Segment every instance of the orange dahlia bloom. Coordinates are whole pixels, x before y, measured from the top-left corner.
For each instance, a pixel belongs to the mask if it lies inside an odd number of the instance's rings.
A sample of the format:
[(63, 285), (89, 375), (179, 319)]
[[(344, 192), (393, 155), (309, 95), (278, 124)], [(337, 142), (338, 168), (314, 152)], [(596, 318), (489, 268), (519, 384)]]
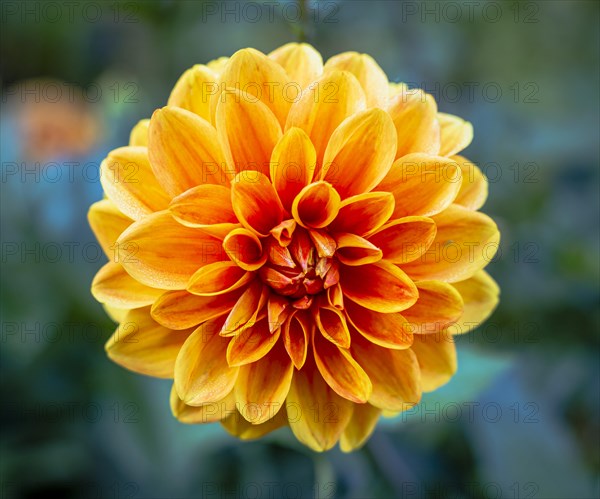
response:
[(423, 393), (446, 383), (457, 369), (453, 335), (471, 330), (491, 313), (498, 301), (498, 287), (483, 270), (500, 241), (496, 224), (479, 210), (487, 195), (487, 181), (478, 168), (457, 154), (472, 141), (472, 126), (459, 118), (440, 113), (432, 96), (390, 82), (371, 56), (349, 52), (323, 62), (319, 53), (307, 44), (288, 44), (267, 55), (250, 48), (186, 71), (174, 87), (167, 105), (134, 127), (129, 146), (113, 150), (101, 165), (101, 181), (107, 198), (91, 206), (88, 220), (110, 260), (96, 275), (91, 291), (120, 324), (106, 346), (109, 357), (129, 370), (174, 381), (171, 397), (172, 413), (183, 423), (221, 422), (228, 432), (245, 439), (256, 438), (287, 424), (302, 443), (320, 452), (339, 442), (343, 451), (353, 450), (366, 441), (381, 414), (394, 414), (418, 403)]

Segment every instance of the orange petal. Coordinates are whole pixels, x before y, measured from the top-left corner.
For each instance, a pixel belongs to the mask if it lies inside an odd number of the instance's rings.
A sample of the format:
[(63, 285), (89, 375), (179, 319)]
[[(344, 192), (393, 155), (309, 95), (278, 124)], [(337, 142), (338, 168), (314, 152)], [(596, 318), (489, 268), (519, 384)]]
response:
[(356, 304), (349, 300), (346, 304), (346, 313), (349, 321), (356, 329), (361, 334), (371, 342), (383, 347), (393, 349), (404, 349), (409, 348), (413, 341), (413, 335), (407, 320), (403, 316), (398, 313), (381, 313), (373, 311)]
[(282, 328), (282, 338), (286, 350), (295, 367), (300, 370), (306, 361), (309, 339), (312, 334), (312, 327), (314, 327), (310, 318), (304, 311), (297, 311), (291, 315)]
[(323, 70), (327, 72), (333, 69), (348, 71), (354, 75), (360, 83), (367, 97), (367, 106), (385, 108), (388, 101), (388, 81), (387, 77), (381, 68), (370, 55), (353, 52), (345, 52), (332, 57), (326, 63)]
[(231, 336), (247, 325), (252, 325), (263, 306), (266, 298), (267, 289), (260, 280), (255, 279), (244, 292), (231, 310), (226, 319), (220, 332), (221, 336)]
[(376, 107), (353, 115), (342, 122), (332, 134), (323, 158), (323, 170), (320, 177), (332, 184), (343, 198), (370, 191), (382, 181), (391, 167), (395, 157), (396, 145), (396, 132), (390, 116), (384, 111)]
[(190, 336), (182, 347), (175, 364), (175, 387), (178, 395), (187, 405), (200, 405), (220, 401), (230, 393), (234, 386), (240, 369), (231, 367), (226, 363), (226, 352), (228, 340), (218, 335), (220, 322), (210, 321), (198, 327)]
[(382, 250), (367, 240), (357, 235), (346, 233), (337, 233), (335, 237), (337, 248), (336, 254), (339, 261), (344, 264), (351, 266), (355, 266), (378, 262), (382, 257)]
[(228, 262), (217, 262), (205, 266), (199, 269), (190, 279), (188, 283), (187, 289), (190, 293), (201, 296), (213, 296), (220, 295), (239, 288), (248, 283), (255, 275), (242, 269), (234, 262)]
[(296, 221), (291, 219), (282, 222), (276, 227), (271, 230), (271, 235), (276, 239), (280, 246), (286, 247), (290, 244), (292, 240), (292, 236), (296, 228)]
[(253, 424), (261, 424), (274, 417), (284, 405), (291, 383), (294, 370), (293, 364), (280, 343), (274, 347), (270, 352), (256, 362), (242, 366), (239, 371), (239, 375), (234, 391), (238, 408), (243, 417)]
[(340, 447), (343, 452), (351, 452), (361, 447), (372, 433), (375, 429), (375, 427), (381, 413), (381, 410), (367, 403), (368, 404), (356, 404), (353, 410), (352, 417), (341, 436), (340, 441)]
[(282, 326), (291, 312), (291, 309), (289, 300), (283, 296), (272, 293), (268, 298), (267, 307), (267, 315), (270, 331), (273, 332)]
[(301, 98), (291, 106), (285, 128), (287, 130), (293, 127), (299, 127), (307, 133), (315, 147), (317, 155), (317, 165), (321, 164), (326, 147), (333, 132), (346, 118), (366, 108), (366, 97), (358, 81), (350, 72), (331, 71), (309, 86), (304, 92)]
[[(297, 83), (302, 89), (310, 83), (317, 79), (321, 74), (323, 70), (323, 61), (319, 52), (314, 49), (311, 45), (304, 43), (288, 43), (271, 52), (268, 56), (282, 66), (288, 75), (291, 81)], [(293, 102), (293, 89), (289, 89), (289, 95), (284, 95)]]
[(104, 252), (111, 261), (118, 263), (119, 247), (115, 245), (118, 238), (134, 221), (121, 212), (109, 199), (105, 199), (92, 204), (88, 212), (88, 220), (93, 232)]
[(271, 229), (277, 226), (283, 219), (283, 208), (275, 189), (267, 177), (259, 172), (247, 172), (238, 173), (232, 182), (231, 189), (231, 200), (234, 211), (239, 221), (247, 228), (264, 237), (268, 236)]
[(429, 216), (441, 212), (451, 204), (456, 197), (460, 188), (462, 180), (459, 165), (450, 159), (422, 154), (413, 154), (401, 158), (394, 163), (390, 172), (386, 178), (378, 187), (392, 192), (395, 199), (395, 208), (392, 218), (398, 218), (408, 216)]
[(454, 341), (451, 335), (447, 333), (440, 333), (428, 335), (415, 335), (413, 344), (411, 350), (416, 354), (421, 372), (421, 383), (423, 391), (428, 392), (432, 391), (447, 383), (456, 371), (457, 367), (457, 362), (456, 351)]
[(423, 334), (439, 333), (458, 320), (461, 316), (463, 312), (463, 301), (459, 293), (449, 284), (438, 281), (421, 281), (416, 284), (419, 291), (419, 298), (413, 306), (403, 312), (404, 317), (409, 321), (414, 333)]
[(309, 230), (309, 236), (313, 243), (317, 252), (318, 257), (321, 258), (330, 257), (334, 255), (337, 247), (335, 239), (331, 236), (325, 231)]
[(264, 357), (273, 347), (278, 341), (280, 334), (280, 329), (277, 329), (273, 334), (269, 330), (268, 320), (264, 319), (260, 320), (250, 327), (242, 330), (240, 333), (233, 336), (230, 341), (227, 350), (227, 363), (231, 366), (239, 366), (255, 362)]
[(177, 330), (193, 327), (203, 322), (223, 315), (229, 312), (236, 303), (244, 288), (221, 295), (205, 297), (206, 296), (197, 296), (185, 291), (170, 291), (165, 293), (155, 301), (152, 307), (152, 315), (155, 320), (166, 327)]
[(290, 212), (294, 198), (302, 189), (311, 182), (316, 163), (316, 152), (309, 138), (301, 128), (291, 128), (284, 134), (275, 147), (271, 156), (270, 173), (273, 184), (285, 209)]
[(249, 422), (237, 411), (220, 422), (227, 432), (243, 440), (247, 440), (258, 439), (275, 430), (283, 426), (287, 425), (287, 417), (285, 409), (278, 412), (273, 418), (261, 424), (253, 424)]
[(376, 263), (355, 267), (341, 266), (340, 281), (345, 296), (355, 302), (364, 307), (378, 312), (387, 313), (399, 312), (408, 308), (416, 302), (418, 295), (417, 288), (410, 278), (396, 266), (386, 261), (381, 261)]
[(333, 307), (339, 310), (343, 310), (344, 308), (343, 292), (341, 286), (339, 282), (333, 286), (332, 286), (327, 289), (327, 299), (329, 304)]
[(316, 326), (322, 335), (328, 340), (342, 348), (349, 348), (351, 340), (350, 335), (344, 314), (339, 310), (334, 307), (326, 305), (322, 305), (314, 308), (314, 318)]
[(109, 262), (100, 269), (94, 278), (92, 285), (92, 294), (99, 302), (104, 303), (117, 308), (130, 309), (151, 305), (160, 295), (164, 293), (164, 290), (148, 287), (138, 282), (129, 275), (120, 264)]
[(356, 360), (365, 370), (372, 382), (372, 392), (369, 398), (369, 403), (381, 409), (392, 411), (401, 411), (407, 409), (420, 401), (421, 395), (421, 387), (419, 367), (417, 357), (411, 349), (395, 350), (380, 347), (359, 337), (352, 345), (351, 350), (352, 354)]
[(454, 156), (450, 158), (458, 163), (462, 172), (462, 181), (460, 189), (454, 202), (467, 208), (473, 210), (478, 210), (483, 206), (487, 198), (488, 192), (488, 182), (486, 177), (476, 165), (460, 156)]
[(308, 185), (302, 189), (293, 201), (292, 210), (292, 214), (295, 220), (303, 227), (319, 228), (326, 227), (337, 215), (340, 203), (340, 197), (336, 190), (328, 183), (323, 181), (319, 181)]
[(168, 99), (168, 105), (183, 108), (199, 116), (207, 121), (211, 122), (210, 107), (211, 95), (215, 93), (218, 87), (216, 82), (218, 78), (217, 73), (207, 66), (198, 64), (184, 72), (175, 85)]
[(365, 403), (370, 398), (372, 390), (372, 385), (368, 376), (364, 370), (353, 358), (348, 350), (337, 346), (331, 342), (325, 340), (320, 334), (313, 334), (313, 352), (316, 365), (323, 378), (334, 391), (341, 396), (351, 401), (358, 403)]
[(473, 138), (473, 127), (471, 123), (453, 115), (442, 113), (438, 113), (438, 119), (441, 129), (441, 139), (440, 156), (453, 156), (467, 147), (471, 142)]
[(128, 369), (138, 373), (161, 378), (173, 378), (175, 361), (182, 346), (190, 334), (192, 330), (180, 331), (173, 331), (164, 327), (157, 323), (151, 318), (149, 306), (129, 311), (115, 332), (105, 345), (106, 352), (111, 359), (118, 364)]
[(225, 160), (217, 136), (216, 130), (206, 121), (193, 113), (177, 107), (165, 107), (154, 112), (150, 122), (148, 151), (152, 168), (158, 181), (167, 193), (174, 197), (198, 185), (207, 183), (221, 185), (227, 184), (228, 180), (226, 173), (222, 169)]
[(440, 127), (437, 117), (437, 105), (434, 98), (420, 89), (408, 89), (398, 93), (391, 101), (388, 111), (394, 123), (397, 132), (398, 146), (396, 154), (397, 158), (413, 153), (425, 153), (435, 155), (439, 154), (440, 146)]
[(229, 188), (223, 186), (203, 184), (190, 189), (173, 199), (169, 205), (169, 209), (174, 218), (180, 223), (189, 227), (197, 227), (201, 228), (216, 224), (232, 224), (237, 223), (237, 219), (233, 210), (231, 202), (231, 196)]
[(437, 233), (433, 243), (425, 254), (416, 260), (401, 267), (413, 280), (438, 280), (448, 282), (456, 282), (464, 280), (470, 277), (487, 265), (494, 256), (498, 247), (500, 236), (496, 225), (492, 219), (482, 213), (472, 211), (457, 205), (451, 205), (447, 210), (433, 217), (437, 227)]
[(246, 229), (238, 228), (233, 230), (227, 235), (223, 241), (223, 249), (232, 261), (245, 270), (252, 271), (259, 269), (266, 261), (269, 255), (263, 249), (260, 239), (252, 232)]
[(131, 276), (143, 284), (163, 289), (185, 289), (189, 278), (202, 266), (225, 259), (220, 241), (196, 229), (188, 228), (176, 222), (168, 211), (151, 214), (131, 225), (117, 240), (119, 261)]
[(394, 210), (395, 201), (393, 195), (388, 192), (370, 192), (346, 198), (341, 204), (337, 218), (330, 224), (330, 230), (336, 232), (349, 232), (362, 236), (376, 230), (388, 221)]
[(286, 401), (286, 407), (289, 424), (294, 434), (298, 440), (315, 451), (319, 452), (330, 449), (335, 445), (351, 417), (354, 403), (337, 395), (325, 382), (316, 367), (312, 363), (294, 374), (291, 386)]
[(212, 99), (211, 106), (214, 110), (219, 104), (229, 97), (225, 95), (231, 89), (236, 89), (246, 93), (248, 102), (259, 102), (270, 109), (283, 127), (290, 108), (291, 101), (288, 97), (288, 93), (294, 94), (289, 84), (290, 80), (284, 69), (277, 63), (256, 49), (246, 48), (237, 52), (229, 59), (222, 72), (219, 80), (220, 88), (225, 90), (220, 94), (215, 94)]
[(180, 422), (190, 424), (202, 424), (216, 422), (221, 420), (236, 412), (235, 403), (235, 397), (232, 391), (222, 399), (218, 401), (196, 406), (187, 405), (184, 401), (180, 399), (173, 384), (170, 396), (170, 404), (172, 413)]
[(216, 113), (216, 125), (218, 133), (230, 171), (235, 173), (247, 170), (258, 171), (268, 176), (270, 168), (270, 159), (275, 146), (282, 136), (281, 127), (272, 111), (266, 105), (250, 95), (236, 90), (228, 89), (221, 94)]
[(130, 135), (129, 144), (131, 146), (141, 146), (148, 147), (148, 134), (150, 119), (142, 119), (135, 125), (131, 131)]
[(469, 332), (475, 328), (489, 317), (498, 305), (500, 290), (498, 286), (491, 276), (484, 271), (479, 271), (469, 278), (469, 279), (452, 284), (460, 294), (464, 302), (464, 313), (460, 318), (449, 330), (454, 334), (459, 334)]
[(393, 263), (400, 264), (409, 262), (415, 260), (423, 255), (431, 245), (435, 237), (437, 231), (435, 223), (432, 219), (424, 217), (405, 217), (390, 222), (382, 227), (369, 237), (370, 242), (381, 249), (383, 253), (383, 258)]

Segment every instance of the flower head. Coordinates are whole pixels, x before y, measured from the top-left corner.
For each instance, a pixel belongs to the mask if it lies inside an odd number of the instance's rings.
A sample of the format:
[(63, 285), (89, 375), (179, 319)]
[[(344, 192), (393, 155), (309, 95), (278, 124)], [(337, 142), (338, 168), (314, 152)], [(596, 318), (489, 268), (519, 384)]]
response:
[(267, 56), (251, 48), (186, 71), (174, 87), (167, 105), (134, 127), (129, 146), (113, 150), (101, 165), (101, 181), (107, 198), (90, 207), (90, 224), (110, 260), (98, 273), (91, 288), (94, 295), (120, 324), (106, 347), (109, 357), (131, 371), (174, 380), (170, 405), (177, 419), (190, 423), (221, 422), (228, 431), (244, 439), (258, 437), (287, 424), (299, 440), (316, 451), (329, 449), (339, 441), (343, 451), (357, 448), (368, 438), (381, 414), (395, 414), (418, 403), (422, 394), (447, 382), (457, 368), (453, 335), (471, 330), (489, 315), (498, 301), (498, 287), (482, 269), (494, 254), (500, 235), (492, 219), (477, 211), (488, 196), (486, 179), (475, 165), (456, 155), (472, 141), (472, 126), (458, 117), (439, 113), (432, 96), (390, 82), (372, 57), (355, 53), (339, 54), (323, 64), (320, 54), (307, 44), (287, 44)]

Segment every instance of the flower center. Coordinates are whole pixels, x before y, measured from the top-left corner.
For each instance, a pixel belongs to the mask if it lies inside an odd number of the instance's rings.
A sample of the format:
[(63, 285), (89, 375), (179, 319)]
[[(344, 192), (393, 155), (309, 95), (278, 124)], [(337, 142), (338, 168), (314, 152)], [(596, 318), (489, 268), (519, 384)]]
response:
[(323, 232), (318, 233), (314, 232), (310, 233), (304, 229), (297, 227), (288, 246), (282, 246), (273, 236), (267, 241), (268, 260), (260, 270), (259, 274), (264, 283), (268, 285), (278, 294), (298, 300), (298, 305), (311, 301), (311, 295), (316, 295), (336, 284), (339, 279), (339, 264), (334, 255), (335, 249), (335, 241)]

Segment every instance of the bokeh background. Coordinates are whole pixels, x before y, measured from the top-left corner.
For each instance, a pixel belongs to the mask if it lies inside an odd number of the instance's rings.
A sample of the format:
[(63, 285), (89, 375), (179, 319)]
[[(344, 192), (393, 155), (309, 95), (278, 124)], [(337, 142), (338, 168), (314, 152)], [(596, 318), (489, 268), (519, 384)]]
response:
[[(399, 497), (414, 498), (599, 498), (600, 443), (599, 328), (599, 3), (595, 1), (337, 1), (303, 2), (301, 13), (297, 2), (215, 2), (154, 0), (141, 2), (77, 1), (3, 1), (1, 5), (1, 225), (2, 229), (0, 497), (155, 498)], [(315, 455), (297, 443), (286, 428), (258, 442), (240, 443), (218, 426), (186, 426), (172, 418), (168, 405), (169, 382), (133, 374), (108, 361), (102, 346), (115, 327), (88, 292), (92, 276), (104, 262), (86, 222), (87, 206), (101, 198), (97, 166), (110, 149), (127, 143), (130, 127), (166, 102), (171, 87), (184, 69), (250, 45), (267, 52), (286, 42), (305, 38), (327, 57), (351, 49), (372, 54), (391, 79), (426, 89), (437, 98), (440, 110), (457, 114), (473, 122), (476, 138), (465, 154), (481, 166), (490, 179), (490, 198), (483, 210), (499, 222), (503, 239), (500, 253), (488, 268), (502, 288), (501, 304), (486, 325), (458, 340), (459, 372), (446, 387), (425, 396), (419, 408), (380, 424), (366, 447), (348, 456), (337, 450)]]

